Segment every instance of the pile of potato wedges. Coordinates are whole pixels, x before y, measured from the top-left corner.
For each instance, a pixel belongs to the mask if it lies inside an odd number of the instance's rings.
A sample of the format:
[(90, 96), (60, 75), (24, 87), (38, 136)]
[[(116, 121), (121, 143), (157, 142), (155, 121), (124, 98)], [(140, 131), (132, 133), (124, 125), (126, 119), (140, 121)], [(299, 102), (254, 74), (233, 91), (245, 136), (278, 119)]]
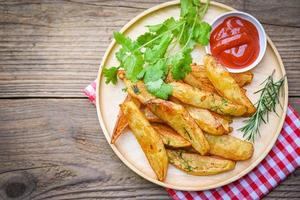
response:
[(252, 72), (247, 72), (236, 74), (231, 74), (210, 55), (205, 55), (203, 66), (193, 64), (191, 72), (181, 81), (177, 81), (173, 80), (171, 75), (167, 76), (166, 80), (173, 88), (172, 96), (167, 100), (158, 99), (147, 91), (145, 84), (141, 80), (134, 83), (125, 78), (124, 71), (118, 70), (118, 77), (123, 80), (126, 86), (128, 95), (124, 101), (120, 106), (120, 110), (110, 143), (114, 144), (122, 133), (125, 128), (129, 127), (140, 145), (157, 177), (158, 180), (163, 181), (166, 176), (169, 163), (181, 170), (189, 174), (200, 176), (211, 175), (228, 171), (234, 169), (236, 161), (248, 160), (252, 157), (254, 149), (252, 143), (239, 139), (229, 135), (233, 130), (230, 125), (234, 117), (245, 117), (253, 115), (256, 110), (254, 106), (246, 95), (244, 86), (251, 83), (253, 76)]

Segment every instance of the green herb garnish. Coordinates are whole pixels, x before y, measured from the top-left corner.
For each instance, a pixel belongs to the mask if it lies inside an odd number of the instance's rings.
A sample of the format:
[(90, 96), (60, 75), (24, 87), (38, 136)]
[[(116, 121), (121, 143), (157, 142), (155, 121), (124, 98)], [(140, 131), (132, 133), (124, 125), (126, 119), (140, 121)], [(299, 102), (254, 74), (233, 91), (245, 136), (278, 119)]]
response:
[(106, 79), (105, 83), (107, 84), (111, 82), (111, 83), (116, 84), (117, 82), (117, 76), (118, 68), (116, 67), (112, 67), (108, 69), (106, 68), (103, 69), (103, 73), (106, 78)]
[[(149, 92), (159, 98), (163, 99), (167, 99), (172, 92), (172, 86), (164, 82), (164, 80), (171, 69), (172, 76), (176, 80), (183, 79), (191, 70), (190, 64), (192, 63), (191, 53), (195, 45), (195, 44), (206, 45), (209, 43), (209, 38), (211, 27), (208, 23), (202, 21), (203, 17), (207, 11), (209, 3), (209, 0), (207, 0), (205, 4), (201, 4), (199, 0), (181, 0), (181, 10), (180, 19), (176, 20), (172, 17), (159, 24), (147, 26), (149, 31), (140, 36), (135, 41), (117, 32), (114, 33), (114, 37), (117, 43), (121, 45), (121, 49), (116, 53), (116, 57), (120, 63), (119, 67), (104, 68), (104, 75), (106, 78), (106, 83), (111, 83), (116, 84), (117, 80), (117, 70), (122, 67), (125, 71), (126, 78), (133, 82), (140, 80), (143, 80)], [(179, 43), (179, 51), (175, 52), (171, 51), (178, 45)]]
[[(257, 109), (255, 113), (249, 119), (245, 120), (246, 125), (239, 129), (239, 130), (243, 132), (243, 136), (246, 140), (254, 142), (257, 133), (260, 137), (260, 133), (259, 128), (262, 122), (267, 123), (269, 118), (269, 112), (275, 112), (277, 115), (276, 108), (276, 104), (279, 103), (279, 98), (280, 90), (283, 85), (285, 80), (285, 76), (279, 80), (275, 82), (274, 83), (273, 77), (275, 70), (261, 85), (265, 83), (264, 87), (261, 89), (255, 92), (256, 93), (261, 93), (260, 97), (258, 101), (255, 105), (257, 106)], [(265, 115), (267, 116), (266, 121), (265, 119)]]

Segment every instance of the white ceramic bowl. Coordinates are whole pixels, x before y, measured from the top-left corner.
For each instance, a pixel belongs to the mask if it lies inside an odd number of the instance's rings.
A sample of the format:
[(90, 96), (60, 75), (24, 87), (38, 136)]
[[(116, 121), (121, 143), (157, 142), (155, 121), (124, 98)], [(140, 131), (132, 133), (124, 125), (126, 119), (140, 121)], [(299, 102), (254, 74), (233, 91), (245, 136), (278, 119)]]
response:
[[(257, 30), (259, 35), (259, 39), (260, 51), (258, 56), (254, 62), (248, 66), (240, 69), (227, 68), (228, 71), (234, 73), (239, 73), (247, 71), (252, 69), (259, 64), (259, 63), (262, 59), (264, 55), (266, 50), (267, 40), (265, 31), (262, 25), (256, 18), (249, 14), (244, 12), (237, 11), (233, 11), (231, 12), (227, 12), (217, 17), (212, 23), (212, 31), (228, 17), (235, 16), (236, 16), (249, 21), (255, 26)], [(210, 44), (206, 46), (206, 53), (211, 54), (210, 48)]]

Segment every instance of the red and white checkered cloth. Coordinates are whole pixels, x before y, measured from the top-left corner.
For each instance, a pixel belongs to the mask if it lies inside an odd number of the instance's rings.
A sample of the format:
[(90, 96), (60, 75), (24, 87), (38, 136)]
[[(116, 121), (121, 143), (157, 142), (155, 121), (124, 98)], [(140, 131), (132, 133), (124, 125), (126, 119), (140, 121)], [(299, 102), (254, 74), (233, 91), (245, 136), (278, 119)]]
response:
[[(288, 106), (287, 115), (282, 130), (275, 145), (266, 157), (258, 166), (245, 176), (232, 183), (216, 189), (196, 192), (181, 191), (170, 189), (166, 189), (174, 200), (194, 200), (230, 199), (234, 200), (245, 199), (259, 199), (268, 193), (290, 174), (297, 168), (300, 166), (300, 117), (290, 105)], [(96, 86), (96, 82), (93, 82), (92, 84), (85, 88), (84, 92), (87, 97), (89, 97), (90, 101), (95, 104)]]

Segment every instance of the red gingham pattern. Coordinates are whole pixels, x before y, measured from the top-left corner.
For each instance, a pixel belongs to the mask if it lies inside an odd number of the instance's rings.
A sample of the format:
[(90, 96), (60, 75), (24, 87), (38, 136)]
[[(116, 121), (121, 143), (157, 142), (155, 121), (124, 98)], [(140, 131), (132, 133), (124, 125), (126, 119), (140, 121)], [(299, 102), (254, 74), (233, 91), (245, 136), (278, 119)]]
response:
[[(290, 174), (297, 168), (300, 166), (300, 117), (290, 105), (288, 106), (287, 115), (282, 130), (275, 145), (270, 152), (262, 162), (248, 174), (233, 183), (215, 189), (196, 192), (181, 191), (170, 189), (166, 189), (170, 195), (175, 200), (195, 200), (230, 199), (234, 200), (245, 199), (259, 199), (268, 193)], [(84, 92), (89, 98), (91, 102), (95, 104), (96, 91), (96, 83), (95, 80), (92, 84), (85, 88)]]

